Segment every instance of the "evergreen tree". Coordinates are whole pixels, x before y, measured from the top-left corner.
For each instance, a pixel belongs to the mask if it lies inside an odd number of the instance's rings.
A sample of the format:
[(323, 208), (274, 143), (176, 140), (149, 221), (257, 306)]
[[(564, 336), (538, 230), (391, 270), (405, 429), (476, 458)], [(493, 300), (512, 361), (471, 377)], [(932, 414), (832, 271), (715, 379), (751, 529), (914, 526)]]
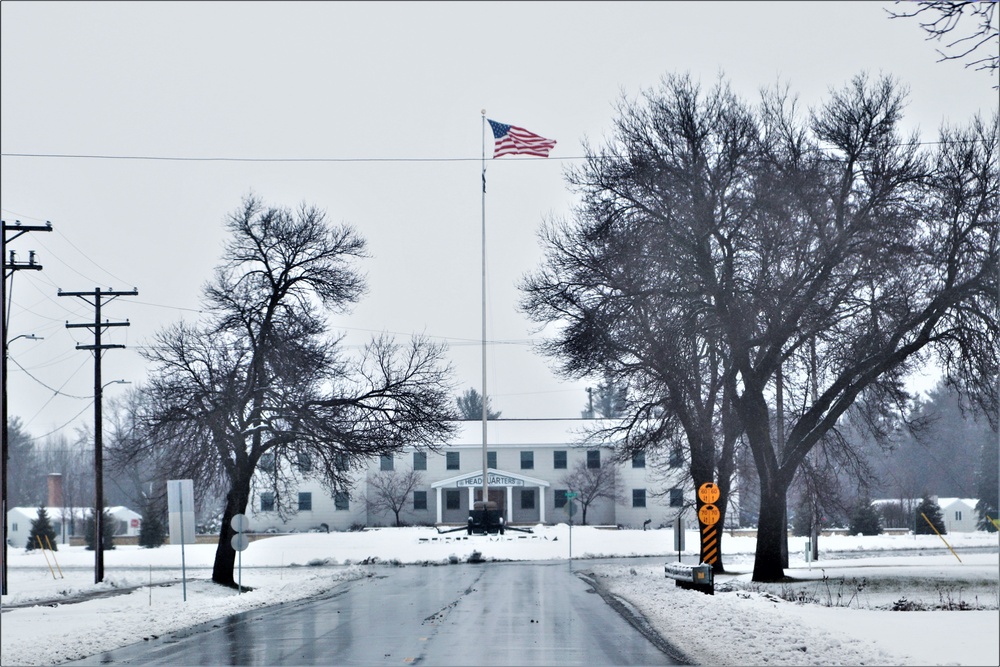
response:
[(992, 522), (1000, 518), (997, 513), (1000, 506), (1000, 483), (998, 483), (998, 456), (1000, 456), (996, 431), (992, 431), (990, 438), (984, 438), (982, 444), (979, 464), (977, 468), (976, 480), (978, 501), (976, 507), (978, 518), (977, 528), (995, 533), (998, 527)]
[(164, 543), (166, 536), (164, 524), (161, 518), (161, 514), (156, 510), (154, 502), (150, 499), (146, 499), (143, 507), (142, 518), (138, 542), (139, 546), (143, 548), (157, 548)]
[(860, 501), (851, 514), (849, 528), (850, 534), (877, 535), (883, 532), (879, 515), (869, 500), (865, 499)]
[[(483, 407), (482, 397), (475, 388), (471, 388), (455, 399), (459, 413), (459, 419), (467, 421), (481, 420)], [(500, 418), (501, 412), (492, 410), (492, 399), (488, 395), (486, 398), (487, 420), (495, 420)]]
[(57, 540), (55, 532), (48, 515), (45, 507), (39, 507), (37, 517), (31, 521), (31, 527), (26, 545), (26, 549), (30, 551), (39, 548), (39, 539), (41, 542), (41, 546), (47, 548), (51, 547), (53, 551), (57, 550)]
[(916, 510), (916, 516), (915, 521), (916, 523), (915, 534), (933, 534), (933, 531), (927, 520), (931, 522), (939, 534), (946, 534), (946, 530), (941, 509), (937, 502), (925, 494)]
[[(102, 517), (101, 521), (102, 529), (102, 545), (104, 551), (115, 549), (114, 540), (114, 520), (106, 508), (102, 512)], [(92, 509), (86, 518), (84, 530), (84, 534), (87, 550), (95, 550), (95, 511)]]
[(619, 418), (624, 415), (627, 405), (627, 386), (623, 383), (617, 383), (611, 378), (606, 378), (603, 382), (599, 383), (596, 388), (588, 388), (588, 407), (581, 412), (581, 416), (588, 419), (599, 418), (610, 419)]

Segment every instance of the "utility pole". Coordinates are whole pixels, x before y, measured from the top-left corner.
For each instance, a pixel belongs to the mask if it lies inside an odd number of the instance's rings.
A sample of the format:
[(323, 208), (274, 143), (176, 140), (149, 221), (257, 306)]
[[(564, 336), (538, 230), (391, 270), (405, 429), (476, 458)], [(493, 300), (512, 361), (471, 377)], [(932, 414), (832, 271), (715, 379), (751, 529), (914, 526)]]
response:
[[(2, 387), (2, 401), (0, 401), (0, 420), (2, 420), (2, 507), (3, 539), (2, 578), (2, 595), (8, 595), (8, 557), (7, 546), (8, 532), (7, 527), (9, 442), (7, 392), (7, 374), (9, 310), (7, 286), (7, 278), (11, 278), (11, 293), (13, 285), (13, 273), (18, 270), (42, 270), (42, 265), (35, 263), (35, 252), (30, 250), (28, 263), (17, 262), (15, 252), (11, 250), (9, 262), (7, 258), (7, 243), (28, 232), (35, 231), (52, 232), (51, 222), (46, 222), (45, 226), (29, 225), (21, 225), (20, 220), (11, 225), (0, 219), (0, 260), (3, 264), (3, 279), (0, 283), (0, 336), (2, 340), (2, 367), (0, 371)], [(8, 238), (9, 231), (14, 233)]]
[(101, 359), (102, 351), (108, 349), (124, 349), (124, 345), (102, 343), (102, 333), (106, 328), (128, 326), (129, 322), (117, 322), (101, 321), (102, 300), (110, 301), (119, 296), (138, 296), (137, 288), (127, 292), (109, 290), (103, 291), (98, 287), (92, 292), (64, 292), (60, 289), (57, 296), (72, 296), (80, 298), (94, 307), (95, 314), (93, 323), (66, 323), (66, 328), (90, 328), (94, 334), (94, 345), (77, 344), (76, 350), (93, 350), (95, 362), (94, 397), (95, 417), (94, 433), (95, 479), (94, 537), (95, 553), (95, 583), (102, 583), (104, 575), (103, 542), (103, 512), (104, 508), (103, 485), (102, 399), (103, 389), (101, 377)]

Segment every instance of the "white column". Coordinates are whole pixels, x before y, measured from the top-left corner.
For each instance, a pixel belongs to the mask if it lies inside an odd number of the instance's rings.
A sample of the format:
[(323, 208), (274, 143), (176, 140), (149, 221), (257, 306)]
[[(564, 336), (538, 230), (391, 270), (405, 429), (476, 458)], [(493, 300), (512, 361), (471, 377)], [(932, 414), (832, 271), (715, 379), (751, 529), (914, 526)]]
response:
[(439, 524), (443, 522), (443, 514), (442, 491), (442, 487), (436, 487), (436, 513), (437, 523)]
[(507, 522), (510, 523), (513, 521), (512, 514), (513, 506), (512, 495), (513, 487), (511, 486), (506, 486), (507, 512)]
[(546, 503), (545, 494), (545, 487), (540, 486), (538, 489), (539, 500), (540, 506), (540, 523), (545, 524), (545, 511)]
[(474, 507), (474, 503), (475, 487), (469, 485), (468, 490), (468, 502), (469, 508), (471, 511)]

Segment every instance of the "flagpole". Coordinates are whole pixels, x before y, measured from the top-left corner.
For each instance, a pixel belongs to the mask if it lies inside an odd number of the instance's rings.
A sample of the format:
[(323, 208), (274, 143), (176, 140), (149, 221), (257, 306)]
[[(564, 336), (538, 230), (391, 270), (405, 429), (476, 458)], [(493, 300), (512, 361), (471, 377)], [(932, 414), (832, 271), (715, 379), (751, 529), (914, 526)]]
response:
[(481, 207), (482, 215), (482, 326), (482, 390), (481, 394), (482, 406), (482, 499), (484, 503), (483, 507), (486, 509), (488, 500), (488, 475), (487, 434), (487, 393), (486, 389), (487, 373), (486, 338), (486, 238), (485, 205), (486, 186), (485, 175), (485, 130), (486, 124), (485, 109), (481, 110), (482, 118), (482, 201)]

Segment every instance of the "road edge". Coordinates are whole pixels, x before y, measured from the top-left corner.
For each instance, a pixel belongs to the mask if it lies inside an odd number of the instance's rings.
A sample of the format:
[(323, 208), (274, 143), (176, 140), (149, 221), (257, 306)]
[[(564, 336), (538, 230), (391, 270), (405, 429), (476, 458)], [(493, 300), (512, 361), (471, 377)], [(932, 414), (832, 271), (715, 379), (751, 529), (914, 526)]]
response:
[(625, 599), (611, 593), (607, 588), (600, 584), (593, 572), (582, 572), (578, 571), (574, 573), (593, 588), (609, 606), (631, 625), (635, 628), (661, 651), (680, 665), (694, 665), (698, 664), (666, 639), (652, 626), (641, 612)]

